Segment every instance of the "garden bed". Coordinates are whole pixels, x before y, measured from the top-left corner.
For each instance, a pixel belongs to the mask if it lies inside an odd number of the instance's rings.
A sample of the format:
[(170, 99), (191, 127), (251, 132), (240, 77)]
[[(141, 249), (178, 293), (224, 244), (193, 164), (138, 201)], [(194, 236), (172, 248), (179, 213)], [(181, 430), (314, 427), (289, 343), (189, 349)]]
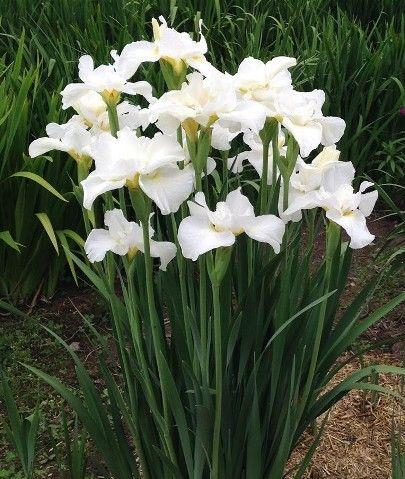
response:
[[(110, 329), (102, 304), (94, 291), (84, 287), (79, 290), (70, 283), (60, 287), (55, 296), (49, 300), (39, 295), (35, 307), (29, 307), (31, 319), (26, 321), (7, 315), (0, 317), (3, 334), (0, 345), (0, 354), (20, 403), (29, 412), (39, 400), (46, 418), (40, 437), (40, 452), (37, 466), (39, 478), (59, 479), (63, 477), (57, 469), (62, 451), (62, 430), (59, 417), (64, 402), (48, 387), (32, 376), (27, 381), (27, 372), (18, 362), (33, 364), (61, 378), (74, 388), (76, 383), (75, 375), (68, 354), (38, 326), (42, 323), (55, 331), (78, 353), (97, 382), (102, 386), (102, 381), (97, 378), (97, 347), (93, 346), (82, 316), (93, 323), (102, 335), (110, 335)], [(404, 412), (397, 401), (389, 397), (368, 393), (353, 391), (337, 404), (331, 411), (321, 443), (306, 478), (367, 479), (389, 479), (391, 470), (391, 439), (392, 423), (404, 426)], [(405, 332), (404, 309), (403, 304), (362, 336), (360, 347), (386, 339), (393, 345), (379, 348), (363, 357), (364, 364), (386, 364), (400, 366), (404, 353), (404, 342), (391, 340)], [(355, 252), (345, 301), (349, 301), (352, 296), (378, 267), (372, 260), (382, 242), (395, 225), (394, 221), (380, 218), (384, 215), (380, 211), (370, 222), (370, 231), (377, 236), (374, 245)], [(374, 297), (368, 309), (372, 311), (403, 289), (405, 276), (404, 271), (383, 284)], [(0, 477), (17, 479), (14, 457), (5, 441), (4, 434), (0, 431)], [(312, 431), (308, 431), (302, 444), (297, 448), (290, 461), (291, 468), (305, 453), (308, 445), (313, 439)], [(380, 374), (379, 384), (394, 390), (400, 391), (400, 377)], [(89, 450), (89, 469), (95, 472), (95, 477), (104, 477), (95, 451)], [(357, 359), (345, 366), (337, 376), (335, 382), (360, 366)], [(322, 238), (316, 246), (318, 257), (323, 254)], [(354, 352), (347, 352), (342, 360), (346, 360)]]

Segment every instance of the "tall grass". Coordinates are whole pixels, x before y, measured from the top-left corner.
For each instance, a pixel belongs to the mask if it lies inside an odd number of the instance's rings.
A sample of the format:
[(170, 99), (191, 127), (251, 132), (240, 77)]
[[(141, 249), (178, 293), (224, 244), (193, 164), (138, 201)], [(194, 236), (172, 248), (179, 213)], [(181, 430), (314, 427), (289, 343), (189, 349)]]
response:
[[(0, 4), (0, 120), (2, 132), (0, 143), (0, 232), (5, 232), (0, 239), (0, 293), (23, 299), (33, 295), (41, 284), (47, 294), (51, 294), (65, 269), (62, 254), (59, 258), (35, 213), (46, 213), (55, 229), (62, 225), (75, 227), (79, 213), (75, 207), (57, 200), (30, 180), (8, 177), (15, 172), (22, 170), (38, 173), (60, 191), (69, 191), (68, 175), (73, 173), (72, 161), (55, 157), (53, 164), (44, 160), (27, 160), (24, 154), (29, 140), (40, 135), (46, 122), (63, 120), (57, 112), (58, 92), (62, 85), (74, 79), (76, 60), (81, 53), (92, 52), (97, 62), (106, 62), (111, 48), (120, 48), (131, 40), (148, 36), (151, 17), (164, 14), (174, 25), (192, 31), (197, 17), (203, 19), (213, 61), (221, 68), (234, 72), (240, 59), (249, 55), (266, 59), (279, 54), (299, 57), (300, 67), (295, 70), (295, 83), (306, 89), (321, 87), (326, 91), (328, 99), (325, 112), (331, 111), (347, 120), (347, 132), (341, 144), (344, 158), (352, 160), (359, 172), (366, 172), (378, 179), (381, 156), (376, 155), (384, 141), (394, 145), (390, 174), (400, 175), (404, 169), (395, 170), (396, 159), (404, 154), (404, 142), (398, 141), (404, 119), (399, 116), (399, 108), (405, 103), (403, 85), (400, 79), (405, 57), (405, 24), (399, 1), (371, 1), (292, 0), (280, 2), (272, 0), (171, 0), (153, 0), (146, 2), (139, 0), (114, 0), (102, 2), (87, 0), (61, 0), (57, 2), (36, 0), (3, 0)], [(157, 69), (152, 66), (144, 72), (149, 80), (156, 83)]]

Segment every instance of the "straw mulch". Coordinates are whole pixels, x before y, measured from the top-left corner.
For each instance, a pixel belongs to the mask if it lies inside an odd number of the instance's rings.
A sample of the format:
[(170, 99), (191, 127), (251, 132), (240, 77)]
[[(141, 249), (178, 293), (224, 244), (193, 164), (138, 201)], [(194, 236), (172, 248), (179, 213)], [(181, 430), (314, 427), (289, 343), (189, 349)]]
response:
[[(323, 438), (314, 456), (312, 463), (304, 477), (308, 479), (391, 479), (391, 435), (394, 423), (396, 429), (401, 423), (403, 431), (405, 426), (405, 415), (404, 404), (394, 398), (383, 395), (374, 395), (370, 392), (352, 391), (339, 402), (334, 407), (330, 413), (328, 421), (324, 431)], [(397, 356), (387, 352), (375, 352), (365, 355), (365, 365), (382, 364), (401, 365)], [(288, 469), (296, 464), (303, 458), (308, 447), (314, 439), (309, 430), (305, 435), (302, 443), (294, 452), (290, 460)], [(400, 393), (401, 386), (400, 377), (393, 375), (379, 374), (378, 384)], [(333, 382), (337, 383), (349, 374), (360, 367), (359, 362), (355, 361), (343, 368)], [(285, 479), (293, 479), (294, 473), (287, 475)], [(318, 418), (318, 425), (322, 422)]]

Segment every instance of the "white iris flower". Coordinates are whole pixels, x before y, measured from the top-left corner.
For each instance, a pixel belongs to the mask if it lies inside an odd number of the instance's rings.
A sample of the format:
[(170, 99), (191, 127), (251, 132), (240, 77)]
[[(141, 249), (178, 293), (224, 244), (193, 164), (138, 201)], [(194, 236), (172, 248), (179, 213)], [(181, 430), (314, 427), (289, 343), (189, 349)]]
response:
[(228, 193), (225, 201), (217, 203), (216, 210), (212, 212), (207, 206), (204, 194), (199, 191), (195, 196), (195, 202), (188, 201), (188, 205), (191, 215), (180, 222), (178, 233), (178, 240), (184, 256), (195, 261), (202, 254), (220, 247), (228, 247), (234, 244), (238, 234), (245, 233), (253, 239), (271, 245), (275, 252), (279, 252), (285, 228), (284, 222), (279, 218), (273, 215), (255, 216), (253, 207), (248, 198), (241, 193), (241, 188)]
[(134, 74), (130, 74), (122, 61), (120, 65), (113, 64), (101, 65), (95, 68), (93, 58), (88, 55), (84, 55), (79, 60), (79, 78), (84, 83), (72, 83), (67, 85), (61, 93), (62, 97), (62, 108), (66, 109), (79, 103), (81, 97), (91, 91), (98, 93), (105, 102), (110, 102), (117, 103), (121, 92), (132, 95), (142, 95), (149, 101), (153, 101), (152, 89), (151, 85), (145, 81), (141, 81), (133, 83), (128, 81)]
[(177, 163), (185, 160), (184, 150), (178, 143), (175, 138), (158, 133), (153, 138), (139, 137), (127, 127), (118, 132), (117, 138), (107, 133), (101, 133), (94, 142), (91, 149), (91, 155), (95, 163), (95, 170), (91, 172), (87, 178), (81, 182), (84, 193), (83, 205), (90, 210), (95, 199), (103, 193), (126, 186), (133, 188), (139, 187), (148, 197), (154, 201), (164, 215), (177, 211), (182, 202), (188, 198), (194, 188), (194, 171), (191, 164), (187, 164), (182, 170)]
[[(98, 262), (103, 260), (107, 252), (111, 251), (121, 256), (126, 255), (131, 259), (135, 256), (138, 251), (144, 252), (144, 243), (142, 226), (125, 218), (122, 210), (114, 209), (106, 212), (104, 222), (108, 229), (93, 229), (86, 240), (84, 248), (90, 262)], [(176, 256), (176, 247), (174, 243), (163, 241), (155, 241), (150, 238), (150, 248), (151, 256), (160, 258), (161, 262), (160, 267), (161, 270), (166, 270), (168, 263)], [(152, 238), (154, 234), (153, 228), (149, 224), (149, 237)]]

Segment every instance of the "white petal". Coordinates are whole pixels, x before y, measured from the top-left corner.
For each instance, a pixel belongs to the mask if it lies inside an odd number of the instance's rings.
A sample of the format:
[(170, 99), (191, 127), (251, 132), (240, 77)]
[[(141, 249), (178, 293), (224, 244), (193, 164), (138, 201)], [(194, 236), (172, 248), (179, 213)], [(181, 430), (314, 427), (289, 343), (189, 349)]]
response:
[(231, 112), (227, 113), (221, 114), (220, 119), (220, 123), (225, 127), (230, 127), (232, 131), (242, 131), (251, 130), (257, 133), (262, 130), (268, 113), (267, 108), (255, 101), (246, 100), (239, 103)]
[(361, 197), (359, 205), (359, 209), (363, 214), (367, 218), (371, 213), (374, 208), (376, 202), (378, 198), (378, 190), (377, 192), (376, 190), (371, 192), (362, 194)]
[(157, 169), (164, 166), (172, 165), (176, 165), (176, 163), (185, 160), (185, 154), (183, 149), (174, 137), (158, 133), (151, 139), (143, 137), (139, 140), (144, 143), (144, 152), (145, 160), (141, 168), (140, 172), (146, 174), (152, 173)]
[(218, 150), (223, 151), (228, 151), (231, 147), (231, 142), (239, 133), (239, 131), (232, 131), (228, 128), (223, 127), (217, 120), (213, 126), (212, 130), (211, 143), (212, 147)]
[(240, 64), (237, 72), (235, 76), (235, 80), (239, 88), (249, 90), (252, 86), (263, 85), (266, 83), (266, 68), (264, 63), (260, 60), (256, 59), (252, 57), (246, 57)]
[(144, 81), (141, 81), (133, 83), (129, 82), (125, 83), (124, 87), (122, 88), (122, 92), (132, 95), (140, 95), (150, 102), (154, 99), (152, 92), (152, 86), (148, 82)]
[(364, 181), (360, 184), (359, 191), (362, 193), (368, 189), (369, 188), (375, 185), (374, 184), (373, 182), (365, 181)]
[(175, 257), (176, 253), (176, 246), (174, 243), (165, 241), (158, 241), (150, 240), (150, 252), (152, 257), (157, 257), (161, 259), (160, 270), (166, 271), (167, 266), (170, 261)]
[(321, 143), (326, 146), (332, 145), (338, 142), (343, 135), (346, 125), (345, 121), (338, 117), (321, 117), (319, 120), (322, 126), (322, 136)]
[(107, 230), (101, 229), (93, 229), (90, 233), (85, 243), (84, 247), (86, 254), (88, 258), (91, 263), (102, 261), (104, 258), (106, 253), (111, 250), (115, 247), (115, 243)]
[(209, 212), (209, 209), (206, 203), (205, 196), (203, 192), (197, 192), (194, 198), (194, 201), (188, 201), (187, 204), (188, 205), (191, 216), (196, 216), (205, 219), (209, 218), (208, 217), (207, 213)]
[(122, 210), (116, 208), (111, 210), (106, 211), (104, 217), (104, 224), (108, 227), (110, 231), (115, 232), (122, 235), (127, 231), (127, 227), (129, 223), (127, 219), (126, 219)]
[(180, 206), (190, 195), (194, 187), (194, 169), (190, 164), (181, 169), (176, 165), (170, 165), (157, 169), (153, 174), (147, 175), (141, 175), (139, 179), (139, 185), (146, 195), (154, 201), (164, 215), (177, 211)]
[(355, 173), (354, 165), (350, 162), (346, 162), (340, 161), (329, 165), (324, 172), (321, 184), (326, 191), (333, 192), (337, 191), (342, 185), (348, 184), (350, 185), (354, 179)]
[(42, 155), (52, 150), (68, 151), (68, 148), (59, 140), (52, 138), (45, 137), (34, 140), (29, 146), (29, 156), (32, 158)]
[(254, 209), (252, 205), (247, 197), (241, 193), (241, 189), (240, 187), (235, 190), (230, 192), (227, 196), (225, 202), (228, 207), (230, 211), (233, 215), (242, 216), (254, 216)]
[(322, 136), (322, 127), (320, 123), (311, 121), (305, 125), (301, 125), (293, 122), (290, 118), (284, 117), (282, 123), (285, 128), (293, 135), (298, 144), (300, 148), (300, 153), (302, 157), (308, 156), (314, 149), (318, 147), (321, 142)]
[(367, 227), (364, 215), (358, 210), (346, 215), (341, 215), (337, 210), (328, 210), (326, 215), (329, 219), (338, 224), (344, 229), (351, 239), (350, 246), (353, 249), (357, 249), (362, 248), (370, 244), (374, 240), (375, 236), (370, 233)]
[(72, 107), (80, 101), (80, 99), (90, 91), (89, 86), (83, 83), (72, 83), (67, 85), (61, 93), (62, 97), (62, 109), (66, 109)]
[[(288, 216), (293, 214), (299, 211), (307, 209), (311, 209), (319, 206), (319, 193), (316, 191), (305, 192), (301, 192), (296, 190), (290, 189), (289, 205), (287, 209), (284, 213)], [(282, 195), (282, 193), (279, 194)]]
[(99, 177), (95, 170), (89, 174), (87, 178), (81, 182), (83, 189), (84, 196), (83, 199), (83, 205), (85, 208), (91, 210), (93, 203), (98, 196), (108, 191), (123, 187), (126, 181), (125, 179), (116, 181), (106, 181)]
[[(292, 57), (280, 56), (272, 59), (266, 63), (266, 72), (267, 76), (271, 79), (281, 74), (284, 81), (285, 85), (288, 85), (291, 81), (291, 76), (286, 76), (287, 70), (297, 64), (297, 60)], [(281, 82), (276, 86), (282, 86)], [(288, 77), (290, 81), (288, 83)]]
[(217, 248), (231, 246), (235, 241), (235, 236), (230, 232), (219, 232), (215, 230), (209, 220), (195, 216), (191, 216), (182, 220), (179, 226), (178, 233), (178, 240), (184, 257), (195, 261), (200, 255)]
[(215, 170), (216, 166), (216, 162), (212, 157), (208, 157), (207, 159), (206, 170), (206, 174), (209, 175)]
[(244, 167), (243, 162), (246, 159), (243, 154), (247, 152), (242, 152), (244, 153), (239, 154), (235, 157), (229, 157), (227, 160), (227, 166), (229, 170), (236, 174), (236, 173), (240, 173), (242, 172)]
[(191, 67), (195, 69), (201, 73), (206, 77), (215, 75), (219, 75), (221, 72), (214, 67), (204, 56), (198, 56), (196, 57), (189, 57), (185, 59), (186, 63)]
[(79, 78), (85, 83), (90, 82), (91, 80), (91, 76), (94, 70), (94, 62), (91, 56), (89, 55), (84, 55), (80, 57), (78, 66), (79, 72)]
[(266, 243), (272, 246), (276, 254), (280, 253), (280, 249), (285, 229), (285, 224), (281, 219), (274, 215), (263, 215), (256, 217), (247, 219), (244, 228), (246, 234), (253, 239), (257, 241)]
[(312, 166), (321, 168), (326, 166), (332, 163), (338, 162), (340, 155), (340, 151), (336, 149), (336, 145), (331, 145), (323, 148), (323, 150), (315, 157), (311, 163)]
[(125, 78), (131, 78), (135, 73), (142, 62), (156, 62), (159, 58), (154, 43), (146, 41), (136, 41), (125, 46), (119, 56), (112, 52), (112, 55), (115, 60), (114, 66), (118, 73)]

